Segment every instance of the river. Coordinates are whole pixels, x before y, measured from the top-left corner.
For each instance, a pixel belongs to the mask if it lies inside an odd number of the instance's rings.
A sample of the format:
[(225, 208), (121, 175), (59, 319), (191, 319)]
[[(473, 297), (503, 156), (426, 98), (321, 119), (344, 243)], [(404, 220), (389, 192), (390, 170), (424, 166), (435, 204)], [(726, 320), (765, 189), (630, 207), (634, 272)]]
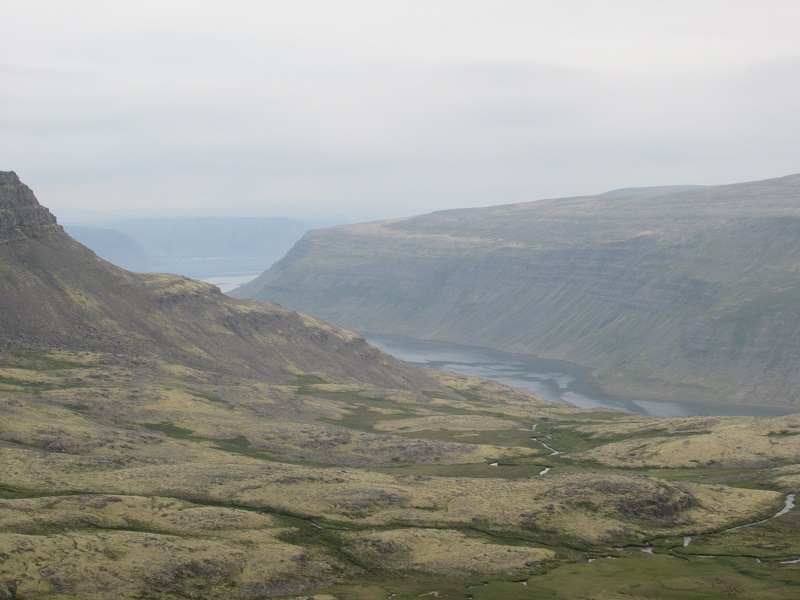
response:
[(361, 332), (368, 342), (406, 362), (497, 381), (507, 385), (532, 392), (547, 400), (584, 408), (614, 409), (643, 415), (663, 417), (704, 416), (773, 416), (789, 414), (791, 410), (763, 406), (670, 402), (618, 398), (597, 392), (588, 383), (590, 369), (564, 361), (540, 358), (532, 355), (508, 353), (486, 348), (466, 346), (443, 342), (421, 340), (395, 335)]

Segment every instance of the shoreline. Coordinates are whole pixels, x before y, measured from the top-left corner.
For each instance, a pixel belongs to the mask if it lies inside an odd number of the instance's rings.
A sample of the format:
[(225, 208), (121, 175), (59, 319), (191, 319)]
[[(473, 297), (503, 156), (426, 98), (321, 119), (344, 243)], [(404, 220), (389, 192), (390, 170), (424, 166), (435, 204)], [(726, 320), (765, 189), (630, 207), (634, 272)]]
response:
[(578, 407), (621, 411), (645, 416), (660, 417), (731, 416), (771, 417), (797, 413), (796, 409), (777, 406), (660, 400), (609, 395), (597, 389), (597, 384), (590, 368), (567, 361), (540, 357), (533, 355), (500, 351), (490, 348), (414, 338), (408, 336), (361, 331), (361, 335), (370, 343), (406, 362), (497, 381), (535, 394), (546, 400)]

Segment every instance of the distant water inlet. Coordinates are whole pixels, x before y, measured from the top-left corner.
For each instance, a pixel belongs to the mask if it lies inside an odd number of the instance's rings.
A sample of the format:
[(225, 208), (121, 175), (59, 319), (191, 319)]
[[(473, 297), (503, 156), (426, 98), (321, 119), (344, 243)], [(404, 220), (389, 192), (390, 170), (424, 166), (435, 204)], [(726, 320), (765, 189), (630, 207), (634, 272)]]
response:
[(661, 417), (706, 416), (774, 416), (788, 414), (793, 411), (771, 407), (739, 405), (696, 404), (679, 402), (664, 402), (619, 398), (599, 393), (588, 385), (590, 369), (564, 361), (540, 358), (532, 355), (508, 353), (480, 347), (463, 346), (444, 342), (420, 340), (402, 336), (361, 332), (367, 341), (388, 353), (407, 362), (491, 380), (531, 392), (547, 400), (583, 408), (613, 409), (638, 414)]
[(224, 294), (255, 279), (260, 273), (258, 272), (242, 272), (240, 273), (233, 273), (223, 274), (203, 279), (202, 280), (217, 286)]

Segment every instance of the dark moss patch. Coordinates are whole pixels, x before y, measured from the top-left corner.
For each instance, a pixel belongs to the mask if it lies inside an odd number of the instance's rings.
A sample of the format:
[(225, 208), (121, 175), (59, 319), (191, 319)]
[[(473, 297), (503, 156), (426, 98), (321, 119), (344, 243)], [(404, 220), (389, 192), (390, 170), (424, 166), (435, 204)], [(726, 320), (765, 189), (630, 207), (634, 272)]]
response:
[[(259, 450), (252, 447), (250, 442), (245, 436), (239, 435), (234, 438), (224, 439), (213, 439), (214, 447), (225, 452), (233, 453), (253, 458), (269, 460), (274, 460), (278, 454), (273, 452)], [(210, 439), (208, 438), (198, 438), (199, 439)]]
[(146, 423), (142, 425), (147, 429), (163, 433), (169, 437), (176, 439), (186, 439), (192, 436), (194, 432), (193, 430), (177, 426), (173, 423), (169, 422), (163, 422), (159, 423)]
[(441, 392), (433, 391), (429, 391), (425, 390), (427, 391), (422, 391), (422, 394), (427, 397), (435, 399), (452, 400), (451, 397)]
[(207, 393), (195, 391), (188, 392), (193, 396), (211, 402), (225, 405), (230, 406), (229, 402), (223, 399), (219, 395), (212, 393)]
[(532, 479), (537, 478), (546, 465), (540, 459), (520, 457), (511, 461), (507, 459), (498, 462), (498, 466), (492, 466), (489, 461), (485, 462), (448, 465), (417, 465), (411, 464), (386, 467), (381, 467), (370, 469), (377, 472), (400, 475), (411, 475), (461, 478), (462, 477), (503, 479)]
[(54, 358), (50, 355), (44, 352), (29, 350), (15, 350), (11, 349), (7, 351), (9, 355), (17, 359), (14, 363), (14, 367), (29, 370), (40, 371), (65, 370), (72, 369), (87, 368), (86, 364), (71, 361), (60, 358)]
[(300, 388), (307, 388), (308, 386), (326, 383), (325, 380), (315, 375), (305, 374), (296, 376), (294, 381), (291, 384)]

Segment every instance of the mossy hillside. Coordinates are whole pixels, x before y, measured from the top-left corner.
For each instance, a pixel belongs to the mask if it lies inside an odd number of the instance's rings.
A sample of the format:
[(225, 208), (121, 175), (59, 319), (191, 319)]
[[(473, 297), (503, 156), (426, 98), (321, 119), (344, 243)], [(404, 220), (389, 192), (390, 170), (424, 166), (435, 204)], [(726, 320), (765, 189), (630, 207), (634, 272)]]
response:
[[(227, 589), (246, 595), (265, 589), (270, 596), (313, 587), (318, 580), (357, 582), (374, 591), (375, 579), (388, 582), (402, 574), (394, 593), (441, 591), (459, 597), (479, 593), (467, 587), (488, 579), (486, 590), (507, 590), (503, 581), (534, 579), (563, 563), (614, 551), (611, 547), (704, 533), (703, 538), (734, 524), (774, 514), (783, 497), (772, 492), (651, 479), (625, 467), (585, 466), (566, 455), (527, 458), (530, 439), (503, 448), (517, 454), (493, 467), (485, 460), (464, 465), (454, 447), (441, 456), (452, 463), (427, 466), (412, 457), (402, 466), (389, 467), (398, 448), (413, 447), (414, 434), (436, 432), (449, 436), (506, 430), (540, 437), (559, 449), (558, 431), (570, 432), (576, 449), (581, 435), (597, 451), (628, 436), (654, 439), (653, 425), (620, 415), (607, 418), (588, 411), (548, 406), (518, 391), (502, 399), (502, 386), (459, 380), (472, 395), (434, 398), (389, 392), (333, 386), (317, 376), (303, 387), (204, 384), (196, 372), (182, 387), (180, 377), (140, 378), (135, 369), (113, 365), (106, 357), (89, 365), (81, 386), (54, 389), (41, 396), (20, 390), (3, 396), (5, 446), (0, 447), (7, 470), (0, 484), (11, 493), (0, 511), (9, 550), (37, 557), (30, 581), (19, 581), (17, 590), (46, 598), (67, 591), (90, 597), (103, 597), (77, 576), (51, 580), (45, 567), (54, 563), (65, 564), (84, 581), (108, 581), (101, 568), (120, 578), (131, 597), (157, 579), (170, 593), (201, 594)], [(271, 414), (295, 415), (279, 425), (293, 434), (284, 438), (286, 455), (301, 456), (319, 424), (312, 413), (345, 416), (365, 402), (370, 410), (370, 428), (377, 432), (370, 468), (349, 466), (353, 445), (340, 439), (326, 450), (323, 464), (340, 455), (343, 465), (328, 467), (285, 462), (280, 456), (256, 450), (274, 429)], [(469, 556), (453, 553), (451, 562), (428, 564), (427, 552), (449, 546), (475, 549)], [(673, 428), (676, 435), (691, 439), (701, 428), (664, 420), (655, 432)], [(4, 567), (4, 581), (13, 581), (22, 564), (13, 560)], [(49, 382), (75, 373), (42, 371)], [(70, 496), (24, 499), (57, 490)], [(724, 421), (701, 425), (704, 432), (729, 425)], [(255, 509), (274, 515), (252, 524)], [(205, 385), (223, 402), (206, 400)], [(48, 447), (47, 436), (60, 440), (62, 447)], [(552, 465), (552, 472), (539, 476), (542, 463)], [(237, 531), (238, 541), (225, 536), (231, 527)], [(669, 473), (676, 481), (688, 470)], [(727, 553), (747, 551), (732, 544)], [(451, 387), (458, 378), (442, 375)], [(790, 429), (790, 419), (774, 432)], [(77, 538), (79, 551), (66, 543)], [(369, 433), (342, 428), (355, 436)], [(605, 589), (620, 585), (613, 577)], [(81, 401), (81, 411), (69, 408)]]
[(351, 534), (344, 549), (381, 570), (418, 572), (445, 575), (470, 575), (481, 574), (492, 576), (534, 571), (543, 563), (556, 558), (554, 550), (515, 545), (504, 545), (492, 540), (487, 541), (480, 536), (447, 529), (423, 529), (405, 528), (397, 530), (389, 530), (368, 534)]
[(300, 589), (304, 580), (347, 573), (347, 565), (333, 564), (314, 550), (285, 543), (279, 540), (286, 527), (274, 518), (256, 513), (222, 508), (195, 506), (171, 499), (102, 496), (45, 499), (15, 504), (13, 509), (0, 504), (0, 516), (27, 533), (11, 533), (0, 536), (0, 550), (5, 558), (1, 569), (0, 588), (8, 595), (13, 590), (21, 597), (66, 597), (107, 598), (111, 589), (117, 598), (163, 598), (179, 596), (202, 597), (228, 594), (238, 589), (254, 596), (275, 595)]
[(592, 433), (592, 438), (606, 439), (608, 443), (574, 456), (579, 459), (583, 458), (600, 462), (607, 465), (669, 468), (677, 466), (686, 467), (716, 465), (721, 467), (746, 465), (751, 466), (763, 466), (797, 462), (800, 458), (800, 446), (797, 442), (796, 433), (800, 432), (800, 417), (796, 414), (777, 418), (703, 418), (674, 420), (666, 424), (661, 435), (651, 429), (647, 437), (635, 432), (629, 439), (617, 440), (610, 439), (602, 433), (602, 428), (584, 427), (583, 431)]

